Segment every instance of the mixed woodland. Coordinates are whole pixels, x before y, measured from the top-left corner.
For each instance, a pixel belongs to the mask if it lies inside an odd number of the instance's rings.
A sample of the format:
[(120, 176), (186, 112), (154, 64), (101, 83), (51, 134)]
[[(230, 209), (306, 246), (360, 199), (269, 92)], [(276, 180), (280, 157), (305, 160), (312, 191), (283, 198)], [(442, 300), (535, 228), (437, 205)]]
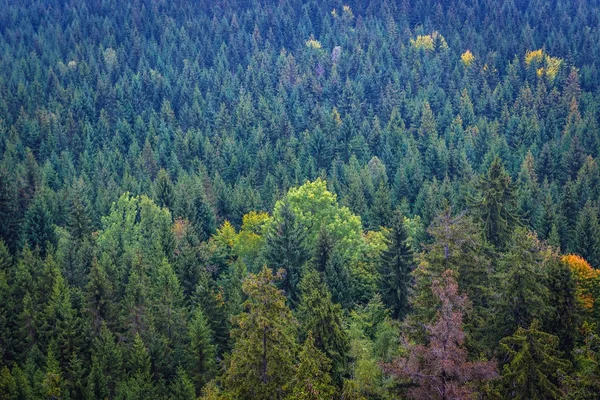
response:
[(282, 399), (599, 399), (600, 389), (600, 6), (597, 0), (193, 0), (0, 0), (0, 400), (53, 399), (191, 400)]

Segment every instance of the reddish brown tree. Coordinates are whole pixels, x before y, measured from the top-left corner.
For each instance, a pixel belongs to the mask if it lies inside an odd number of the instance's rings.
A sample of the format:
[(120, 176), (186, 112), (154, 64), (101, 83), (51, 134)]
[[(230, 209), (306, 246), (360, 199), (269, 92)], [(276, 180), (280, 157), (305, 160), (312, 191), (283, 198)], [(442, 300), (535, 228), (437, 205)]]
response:
[(432, 292), (440, 301), (441, 305), (432, 324), (426, 326), (429, 341), (428, 345), (416, 344), (410, 344), (406, 338), (404, 339), (407, 352), (406, 356), (398, 359), (387, 368), (391, 374), (403, 379), (408, 379), (415, 385), (406, 392), (410, 398), (419, 399), (470, 399), (473, 395), (475, 384), (482, 381), (492, 379), (498, 375), (495, 362), (491, 361), (472, 362), (468, 360), (467, 352), (464, 346), (465, 335), (463, 331), (463, 315), (468, 306), (467, 296), (459, 294), (458, 287), (451, 271), (447, 269), (440, 278), (433, 281)]

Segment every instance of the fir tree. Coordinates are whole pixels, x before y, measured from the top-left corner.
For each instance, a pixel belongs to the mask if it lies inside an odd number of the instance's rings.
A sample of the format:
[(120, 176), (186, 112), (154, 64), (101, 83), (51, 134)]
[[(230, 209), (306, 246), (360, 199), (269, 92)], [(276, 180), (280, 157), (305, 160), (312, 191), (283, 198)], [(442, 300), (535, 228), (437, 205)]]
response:
[(581, 256), (585, 259), (595, 268), (600, 268), (600, 226), (598, 220), (598, 210), (588, 201), (577, 217), (577, 223), (575, 228), (573, 246), (573, 251)]
[(495, 157), (486, 174), (480, 177), (475, 184), (476, 196), (470, 199), (470, 205), (473, 209), (477, 220), (483, 227), (485, 238), (498, 248), (502, 248), (509, 239), (511, 231), (520, 224), (518, 216), (516, 212), (516, 190), (511, 178), (505, 170), (499, 157)]
[(194, 314), (189, 326), (189, 337), (190, 341), (188, 355), (188, 361), (187, 368), (196, 387), (197, 391), (203, 387), (214, 375), (216, 371), (216, 349), (213, 343), (212, 334), (208, 322), (201, 309), (199, 307)]

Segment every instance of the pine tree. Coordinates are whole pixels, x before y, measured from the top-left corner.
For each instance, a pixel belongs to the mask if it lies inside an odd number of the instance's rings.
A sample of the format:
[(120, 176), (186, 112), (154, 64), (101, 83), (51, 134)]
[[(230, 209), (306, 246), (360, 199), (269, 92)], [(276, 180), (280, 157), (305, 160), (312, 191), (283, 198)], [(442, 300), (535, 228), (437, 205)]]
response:
[(570, 366), (569, 362), (561, 358), (561, 354), (558, 350), (559, 341), (557, 337), (541, 331), (539, 321), (533, 320), (528, 328), (519, 327), (514, 335), (505, 338), (500, 341), (501, 348), (506, 354), (508, 361), (504, 366), (502, 374), (502, 380), (505, 396), (516, 399), (558, 399), (563, 397), (558, 385), (561, 372), (567, 370)]
[(299, 354), (299, 360), (298, 364), (295, 368), (294, 376), (288, 385), (290, 392), (288, 399), (301, 400), (327, 400), (332, 398), (335, 391), (335, 389), (331, 382), (331, 377), (329, 376), (330, 360), (316, 346), (311, 332), (309, 332)]
[(100, 329), (100, 333), (93, 341), (91, 369), (87, 379), (87, 398), (91, 400), (101, 400), (115, 397), (117, 382), (121, 379), (123, 371), (123, 359), (121, 347), (115, 341), (115, 336), (108, 328), (104, 322)]
[(275, 287), (275, 278), (270, 268), (264, 267), (258, 275), (251, 274), (243, 284), (244, 293), (249, 297), (244, 304), (245, 312), (235, 318), (236, 326), (231, 335), (235, 342), (223, 379), (226, 389), (236, 397), (248, 399), (283, 399), (287, 393), (283, 387), (293, 373), (293, 365), (296, 346), (296, 323), (289, 309), (285, 304), (285, 295)]
[(89, 237), (93, 229), (93, 213), (90, 202), (89, 195), (87, 191), (86, 183), (81, 179), (77, 179), (71, 186), (67, 203), (67, 226), (74, 242), (78, 244), (85, 239)]
[(577, 223), (575, 228), (573, 246), (573, 251), (581, 256), (585, 259), (595, 268), (600, 268), (600, 225), (598, 221), (598, 212), (597, 208), (592, 206), (590, 201), (588, 201), (577, 217)]
[(55, 357), (51, 345), (46, 358), (46, 366), (42, 386), (43, 394), (50, 399), (59, 399), (63, 390), (63, 386), (64, 384), (59, 364)]
[(304, 226), (298, 222), (295, 215), (288, 202), (284, 202), (280, 208), (277, 216), (268, 227), (265, 237), (265, 258), (267, 265), (275, 271), (282, 269), (286, 270), (281, 286), (293, 306), (298, 300), (298, 291), (297, 287), (300, 281), (301, 272), (304, 265), (307, 260), (306, 237), (306, 231)]
[(13, 347), (13, 334), (12, 329), (14, 306), (13, 302), (12, 291), (9, 285), (9, 274), (12, 263), (12, 258), (7, 247), (4, 242), (0, 237), (0, 365), (5, 365), (14, 350)]
[(17, 192), (17, 188), (14, 181), (4, 166), (0, 166), (0, 221), (3, 221), (0, 225), (0, 239), (2, 239), (13, 253), (17, 252), (20, 242), (20, 216), (22, 219), (22, 215), (19, 211)]
[(390, 230), (386, 234), (386, 239), (387, 249), (382, 253), (379, 268), (379, 286), (383, 301), (390, 308), (393, 318), (402, 320), (410, 309), (409, 300), (409, 290), (411, 282), (411, 273), (413, 266), (413, 259), (412, 252), (407, 242), (407, 234), (403, 222), (403, 215), (397, 211), (392, 218), (392, 225)]
[(212, 333), (207, 320), (200, 307), (198, 307), (189, 325), (189, 337), (190, 341), (188, 355), (188, 361), (187, 368), (198, 392), (215, 374), (216, 370), (216, 348), (213, 342)]
[(331, 293), (321, 279), (318, 273), (313, 269), (308, 269), (300, 284), (301, 292), (301, 300), (297, 310), (305, 338), (309, 333), (313, 336), (316, 347), (324, 353), (331, 362), (332, 366), (331, 372), (335, 383), (339, 386), (346, 369), (346, 355), (348, 348), (348, 339), (343, 326), (343, 313), (339, 304), (333, 303)]
[(502, 248), (509, 239), (511, 231), (520, 224), (519, 218), (516, 212), (516, 193), (515, 186), (512, 182), (511, 178), (505, 170), (499, 157), (495, 157), (490, 166), (486, 174), (478, 179), (475, 185), (476, 196), (469, 199), (470, 205), (473, 209), (476, 219), (480, 223), (484, 230), (484, 235), (487, 240), (498, 248)]

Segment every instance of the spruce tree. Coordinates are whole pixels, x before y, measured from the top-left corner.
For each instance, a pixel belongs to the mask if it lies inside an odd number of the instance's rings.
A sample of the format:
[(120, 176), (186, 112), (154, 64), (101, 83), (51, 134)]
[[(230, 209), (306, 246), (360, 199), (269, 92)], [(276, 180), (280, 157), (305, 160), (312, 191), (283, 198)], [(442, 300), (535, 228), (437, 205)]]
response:
[(547, 265), (548, 256), (545, 252), (550, 251), (530, 232), (523, 228), (519, 228), (514, 232), (508, 245), (508, 249), (500, 261), (499, 270), (495, 277), (499, 296), (494, 305), (494, 323), (489, 326), (496, 338), (508, 336), (515, 332), (520, 327), (525, 328), (529, 326), (534, 319), (545, 319), (550, 310), (549, 305), (549, 291), (546, 285), (548, 276)]
[(176, 375), (170, 386), (170, 400), (196, 400), (196, 392), (193, 384), (182, 367), (178, 367), (177, 370)]
[(412, 252), (407, 242), (407, 234), (404, 226), (402, 213), (396, 212), (392, 219), (392, 225), (386, 235), (386, 239), (387, 249), (381, 254), (381, 261), (379, 265), (379, 287), (382, 298), (387, 307), (391, 310), (393, 318), (402, 320), (408, 312), (410, 308), (409, 301), (409, 289), (411, 285), (411, 273), (413, 266), (413, 257)]
[(285, 385), (293, 374), (293, 366), (296, 348), (296, 322), (285, 302), (285, 296), (275, 285), (275, 277), (270, 268), (264, 267), (258, 275), (251, 274), (243, 284), (244, 293), (248, 296), (248, 300), (243, 304), (246, 311), (234, 318), (236, 325), (231, 334), (235, 342), (223, 379), (226, 389), (236, 397), (252, 400), (267, 399), (283, 399), (286, 395)]
[(213, 342), (212, 333), (207, 320), (200, 307), (198, 307), (189, 325), (189, 349), (187, 353), (187, 370), (190, 374), (190, 378), (198, 391), (216, 374), (216, 348)]
[(331, 378), (329, 374), (330, 365), (330, 361), (323, 352), (318, 349), (310, 331), (299, 353), (299, 361), (292, 379), (288, 386), (290, 390), (290, 394), (287, 398), (291, 400), (327, 400), (332, 398), (335, 392), (335, 388), (331, 382)]
[(348, 350), (348, 339), (343, 324), (343, 313), (339, 304), (333, 303), (331, 294), (327, 287), (322, 281), (317, 271), (309, 269), (303, 278), (300, 285), (301, 291), (301, 300), (297, 310), (305, 338), (310, 332), (317, 348), (323, 352), (331, 361), (332, 367), (331, 372), (335, 383), (339, 386), (346, 369), (346, 354)]
[(281, 286), (292, 305), (297, 303), (299, 295), (297, 287), (300, 281), (302, 269), (308, 258), (308, 251), (306, 248), (306, 229), (297, 219), (290, 205), (287, 201), (282, 203), (278, 214), (268, 227), (265, 237), (265, 258), (267, 265), (275, 271), (281, 269), (285, 269), (285, 274), (281, 282)]
[(517, 214), (516, 193), (516, 188), (504, 167), (500, 158), (496, 156), (492, 162), (486, 174), (481, 176), (475, 183), (476, 196), (470, 198), (469, 203), (472, 208), (476, 218), (483, 228), (485, 237), (488, 241), (498, 248), (503, 248), (510, 236), (511, 231), (521, 223)]
[(600, 225), (598, 221), (598, 209), (592, 206), (590, 201), (588, 201), (577, 217), (577, 221), (574, 234), (573, 247), (573, 251), (581, 256), (585, 259), (595, 268), (600, 268)]
[(557, 337), (540, 330), (540, 324), (538, 320), (533, 320), (528, 328), (519, 327), (514, 335), (503, 338), (500, 342), (501, 348), (507, 357), (507, 363), (503, 366), (502, 379), (504, 395), (508, 398), (521, 399), (557, 399), (564, 398), (559, 388), (559, 378), (562, 372), (566, 371), (570, 366), (569, 362), (563, 359), (558, 347), (560, 342)]

